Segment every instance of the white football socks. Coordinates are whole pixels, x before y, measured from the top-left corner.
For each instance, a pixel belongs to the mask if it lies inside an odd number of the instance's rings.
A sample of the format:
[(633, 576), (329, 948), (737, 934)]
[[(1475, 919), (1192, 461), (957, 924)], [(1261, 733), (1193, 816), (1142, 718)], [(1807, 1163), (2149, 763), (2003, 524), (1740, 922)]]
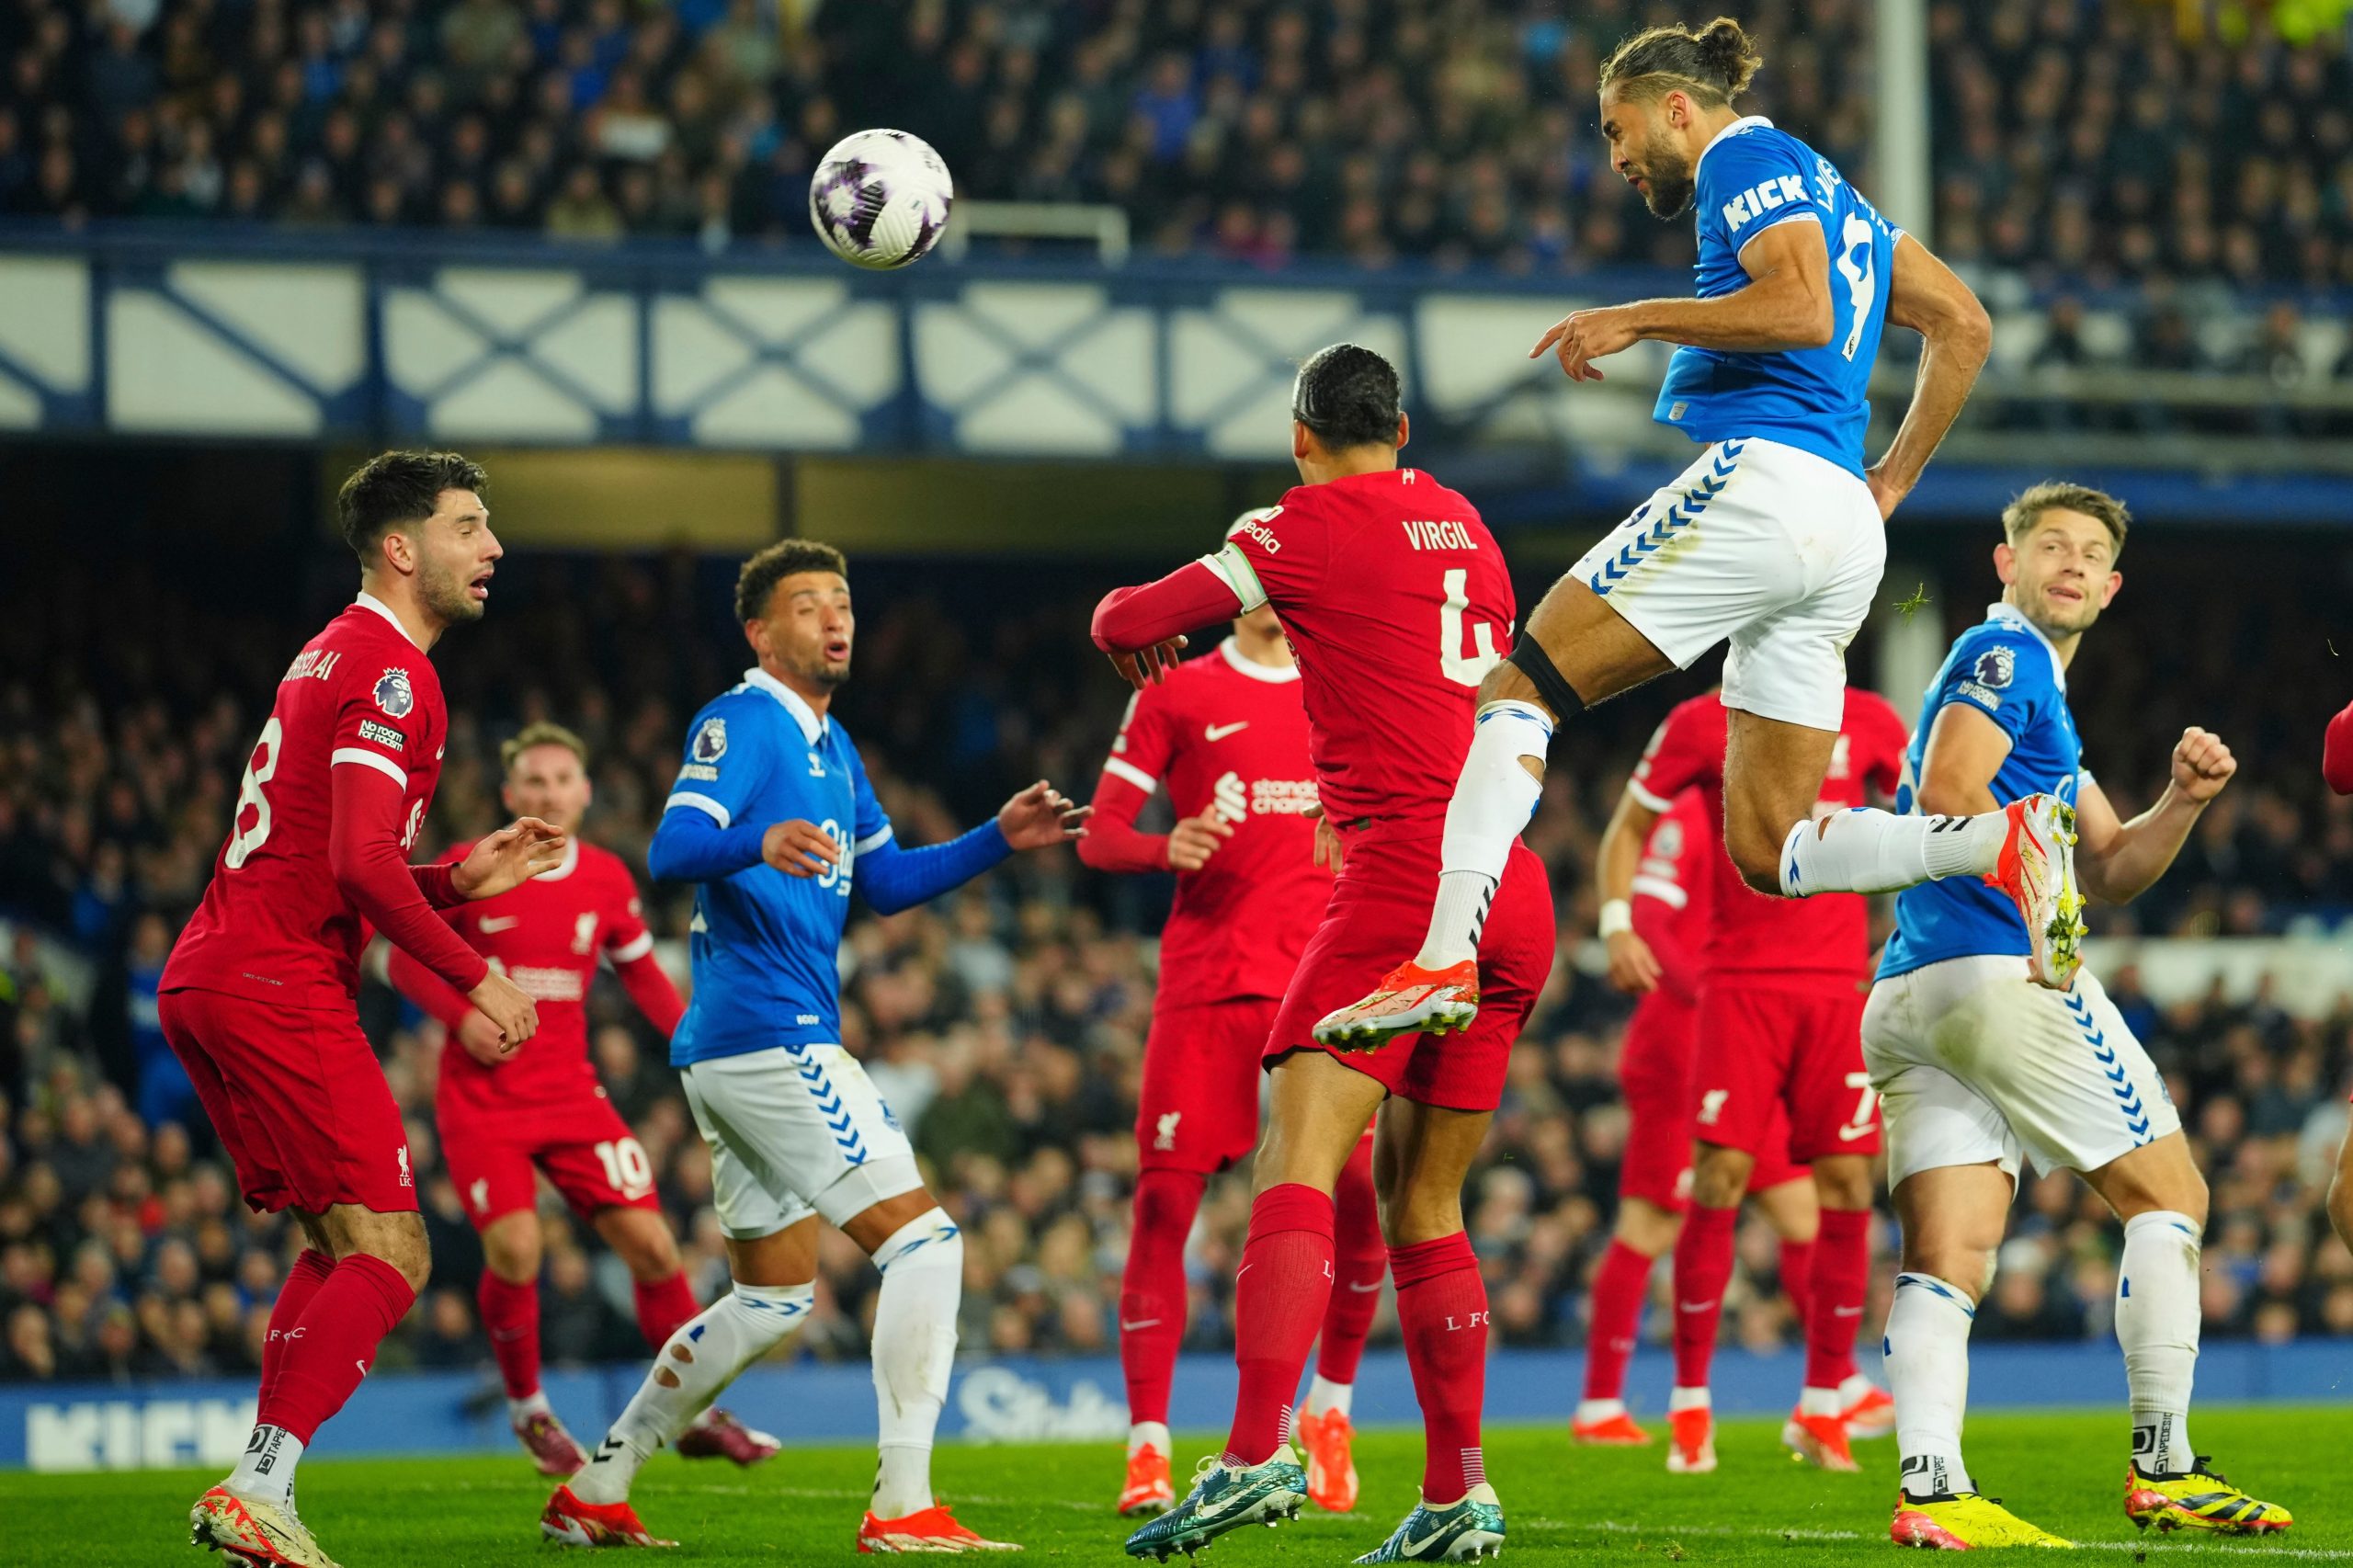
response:
[(1967, 1396), (1969, 1339), (1974, 1312), (1967, 1294), (1946, 1280), (1921, 1272), (1899, 1272), (1885, 1330), (1884, 1368), (1895, 1405), (1902, 1487), (1907, 1496), (1920, 1498), (1973, 1489), (1961, 1455), (1961, 1436)]
[(1478, 711), (1472, 740), (1447, 812), (1441, 846), (1439, 889), (1427, 935), (1415, 961), (1426, 969), (1440, 969), (1474, 957), (1488, 907), (1507, 862), (1512, 846), (1528, 824), (1542, 794), (1542, 783), (1519, 760), (1530, 756), (1542, 766), (1554, 726), (1543, 709), (1532, 703), (1509, 699), (1488, 703)]
[(653, 1452), (674, 1438), (750, 1363), (764, 1355), (800, 1326), (813, 1306), (813, 1285), (763, 1287), (739, 1283), (675, 1332), (657, 1353), (652, 1369), (585, 1466), (568, 1483), (575, 1495), (588, 1504), (610, 1504), (625, 1500), (638, 1470)]
[(242, 1457), (223, 1484), (240, 1498), (268, 1503), (288, 1510), (292, 1510), (296, 1468), (306, 1446), (280, 1426), (258, 1425), (254, 1428)]
[(1127, 1450), (1131, 1457), (1147, 1448), (1154, 1449), (1165, 1458), (1173, 1453), (1173, 1440), (1168, 1426), (1159, 1422), (1136, 1422), (1131, 1424)]
[(2124, 1352), (2132, 1426), (2134, 1461), (2143, 1474), (2177, 1474), (2194, 1469), (2195, 1456), (2187, 1435), (2187, 1418), (2200, 1340), (2201, 1308), (2200, 1290), (2200, 1229), (2185, 1213), (2159, 1210), (2139, 1214), (2126, 1222), (2115, 1316), (2116, 1333)]
[(936, 1428), (948, 1392), (956, 1343), (965, 1248), (959, 1230), (945, 1212), (936, 1207), (893, 1233), (872, 1256), (882, 1276), (874, 1318), (872, 1360), (879, 1411), (879, 1463), (870, 1508), (879, 1519), (900, 1519), (935, 1506), (928, 1470)]
[(1344, 1416), (1351, 1415), (1353, 1384), (1332, 1382), (1319, 1373), (1313, 1378), (1304, 1408), (1309, 1414), (1323, 1414), (1336, 1411)]
[(1857, 808), (1837, 812), (1819, 823), (1802, 820), (1790, 830), (1781, 850), (1779, 882), (1784, 896), (1798, 897), (1830, 892), (1877, 893), (1899, 892), (1924, 882), (1959, 875), (1989, 875), (1995, 871), (2009, 828), (2006, 813), (1998, 811), (1967, 817), (1901, 815), (1871, 808)]
[(551, 1406), (543, 1388), (519, 1399), (510, 1398), (507, 1402), (510, 1424), (518, 1426), (532, 1416), (552, 1414)]

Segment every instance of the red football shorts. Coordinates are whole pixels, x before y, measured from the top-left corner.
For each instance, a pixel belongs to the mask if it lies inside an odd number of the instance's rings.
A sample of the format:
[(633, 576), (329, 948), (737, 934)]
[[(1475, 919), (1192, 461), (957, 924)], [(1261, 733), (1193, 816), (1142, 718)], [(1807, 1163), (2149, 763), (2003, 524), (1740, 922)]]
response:
[[(1481, 1007), (1473, 1026), (1463, 1035), (1400, 1037), (1371, 1051), (1331, 1052), (1336, 1060), (1379, 1081), (1390, 1093), (1422, 1104), (1468, 1111), (1493, 1111), (1499, 1104), (1512, 1047), (1551, 972), (1556, 943), (1553, 907), (1544, 866), (1523, 844), (1515, 843), (1485, 923), (1480, 951)], [(1345, 857), (1324, 917), (1301, 960), (1266, 1046), (1269, 1062), (1299, 1050), (1324, 1051), (1311, 1031), (1324, 1015), (1364, 997), (1396, 965), (1415, 956), (1426, 936), (1439, 869), (1440, 838), (1434, 824), (1377, 824), (1344, 836)]]
[(273, 1213), (289, 1207), (316, 1214), (336, 1204), (355, 1204), (378, 1212), (416, 1212), (418, 1203), (402, 1117), (354, 1009), (316, 1009), (285, 1006), (200, 989), (181, 988), (159, 996), (159, 1021), (237, 1172), (241, 1190), (252, 1209)]
[(529, 1126), (520, 1137), (477, 1114), (441, 1108), (437, 1115), (445, 1164), (470, 1221), (479, 1231), (505, 1214), (537, 1207), (535, 1169), (544, 1174), (574, 1212), (585, 1220), (610, 1207), (659, 1207), (650, 1158), (608, 1098), (585, 1096), (576, 1108), (562, 1116), (560, 1135), (535, 1115), (531, 1119), (545, 1134), (536, 1136)]
[(1773, 1141), (1775, 1106), (1787, 1110), (1789, 1157), (1804, 1164), (1829, 1154), (1875, 1155), (1881, 1149), (1878, 1104), (1863, 1066), (1859, 1030), (1866, 995), (1853, 985), (1780, 988), (1744, 980), (1707, 984), (1700, 998), (1693, 1090), (1698, 1139), (1761, 1155)]
[(1155, 1007), (1146, 1044), (1136, 1132), (1141, 1167), (1213, 1173), (1251, 1152), (1257, 1136), (1263, 1058), (1279, 1004), (1268, 998), (1227, 1003)]
[[(1621, 1051), (1620, 1085), (1630, 1120), (1619, 1176), (1620, 1197), (1640, 1198), (1673, 1213), (1688, 1208), (1697, 1105), (1690, 1085), (1698, 1014), (1694, 1006), (1655, 991), (1643, 997), (1630, 1020)], [(1746, 1190), (1753, 1194), (1809, 1175), (1805, 1165), (1790, 1158), (1786, 1117), (1777, 1101), (1771, 1108), (1771, 1123), (1754, 1165)]]

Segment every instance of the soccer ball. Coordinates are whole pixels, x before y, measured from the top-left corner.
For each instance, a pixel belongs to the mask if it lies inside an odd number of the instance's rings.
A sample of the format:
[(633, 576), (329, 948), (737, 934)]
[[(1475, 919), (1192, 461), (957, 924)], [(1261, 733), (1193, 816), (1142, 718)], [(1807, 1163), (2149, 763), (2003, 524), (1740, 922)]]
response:
[(811, 218), (820, 238), (839, 258), (863, 268), (881, 270), (902, 267), (924, 256), (945, 229), (953, 198), (952, 178), (943, 160), (926, 142), (904, 131), (879, 129), (857, 132), (838, 142), (824, 155), (811, 183)]

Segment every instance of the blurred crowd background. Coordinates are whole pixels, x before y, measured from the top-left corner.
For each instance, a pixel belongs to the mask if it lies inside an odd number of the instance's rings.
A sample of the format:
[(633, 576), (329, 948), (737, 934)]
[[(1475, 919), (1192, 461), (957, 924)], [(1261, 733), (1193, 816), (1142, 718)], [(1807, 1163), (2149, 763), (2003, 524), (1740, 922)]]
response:
[[(267, 606), (248, 590), (265, 562), (233, 551), (186, 561), (136, 542), (59, 560), (0, 622), (0, 913), (15, 930), (0, 975), (0, 1379), (108, 1379), (253, 1369), (271, 1294), (299, 1240), (289, 1223), (247, 1213), (155, 1025), (153, 986), (177, 925), (198, 897), (228, 821), (239, 770), (286, 660), (349, 593), (349, 558), (320, 548), (292, 573), (274, 555)], [(846, 1028), (971, 1238), (964, 1343), (968, 1350), (1109, 1351), (1135, 1156), (1132, 1118), (1167, 879), (1106, 879), (1059, 851), (1022, 857), (962, 893), (892, 919), (855, 917), (843, 953)], [(2098, 916), (2106, 932), (2257, 934), (2330, 927), (2353, 910), (2353, 813), (2318, 783), (2319, 727), (2346, 693), (2343, 561), (2295, 533), (2248, 531), (2226, 570), (2200, 541), (2153, 530), (2127, 553), (2128, 588), (2071, 674), (2088, 762), (2128, 813), (2153, 800), (2182, 725), (2209, 723), (2235, 745), (2242, 770), (2170, 877), (2136, 907)], [(837, 704), (905, 841), (942, 838), (1038, 776), (1090, 793), (1126, 693), (1084, 634), (1093, 598), (1140, 569), (1041, 560), (920, 564), (852, 562), (861, 621), (852, 681)], [(585, 832), (640, 866), (692, 710), (750, 662), (725, 608), (733, 562), (698, 557), (568, 557), (510, 555), (488, 620), (450, 634), (436, 655), (453, 716), (444, 780), (419, 854), (497, 822), (496, 743), (526, 720), (551, 716), (588, 737), (597, 796)], [(1523, 1043), (1467, 1206), (1506, 1343), (1581, 1343), (1587, 1273), (1606, 1242), (1625, 1121), (1614, 1074), (1626, 1003), (1578, 960), (1593, 919), (1590, 856), (1621, 779), (1669, 699), (1706, 689), (1704, 667), (1594, 711), (1558, 752), (1531, 835), (1560, 895), (1564, 952)], [(2105, 978), (2167, 1074), (2215, 1193), (2206, 1256), (2209, 1336), (2353, 1334), (2353, 1266), (2319, 1209), (2353, 1071), (2353, 997), (2320, 1022), (2211, 997), (2161, 1010), (2129, 971)], [(361, 1014), (404, 1107), (436, 1256), (436, 1281), (385, 1353), (387, 1365), (487, 1366), (472, 1301), (480, 1253), (438, 1157), (429, 1113), (440, 1031), (372, 981)], [(1978, 1334), (2072, 1339), (2108, 1332), (2119, 1236), (2096, 1200), (2065, 1175), (2028, 1183)], [(705, 1297), (725, 1278), (708, 1165), (658, 1041), (608, 983), (597, 993), (594, 1049), (607, 1085), (645, 1144)], [(557, 1364), (639, 1357), (626, 1273), (552, 1199), (543, 1203), (547, 1354)], [(1214, 1182), (1190, 1251), (1194, 1346), (1222, 1346), (1248, 1193), (1231, 1173)], [(852, 1246), (829, 1234), (817, 1317), (793, 1355), (859, 1357), (875, 1277)], [(1793, 1341), (1768, 1233), (1745, 1232), (1727, 1335), (1760, 1347)], [(1982, 539), (1949, 535), (1937, 615), (1956, 631), (1994, 594)], [(684, 936), (688, 892), (657, 887), (647, 901), (659, 934)], [(1868, 630), (1854, 670), (1874, 668)]]

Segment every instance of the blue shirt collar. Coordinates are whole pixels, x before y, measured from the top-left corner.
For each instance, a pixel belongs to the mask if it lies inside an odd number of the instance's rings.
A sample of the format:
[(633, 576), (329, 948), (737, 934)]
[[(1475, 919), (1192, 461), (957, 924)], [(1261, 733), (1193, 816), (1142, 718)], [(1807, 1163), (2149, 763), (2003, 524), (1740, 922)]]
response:
[(808, 745), (814, 746), (826, 733), (828, 719), (818, 716), (800, 694), (756, 665), (745, 671), (743, 685), (767, 693), (782, 705), (797, 722)]
[(1996, 601), (1988, 608), (1987, 622), (2005, 622), (2021, 629), (2043, 647), (2050, 657), (2053, 681), (2063, 693), (2066, 688), (2066, 677), (2064, 666), (2055, 647), (2040, 629), (2019, 610), (2006, 601)]
[(1722, 128), (1703, 148), (1693, 166), (1693, 176), (1696, 181), (1699, 168), (1713, 147), (1729, 138), (1751, 128), (1773, 129), (1773, 123), (1768, 118), (1759, 115), (1748, 115), (1738, 119)]

